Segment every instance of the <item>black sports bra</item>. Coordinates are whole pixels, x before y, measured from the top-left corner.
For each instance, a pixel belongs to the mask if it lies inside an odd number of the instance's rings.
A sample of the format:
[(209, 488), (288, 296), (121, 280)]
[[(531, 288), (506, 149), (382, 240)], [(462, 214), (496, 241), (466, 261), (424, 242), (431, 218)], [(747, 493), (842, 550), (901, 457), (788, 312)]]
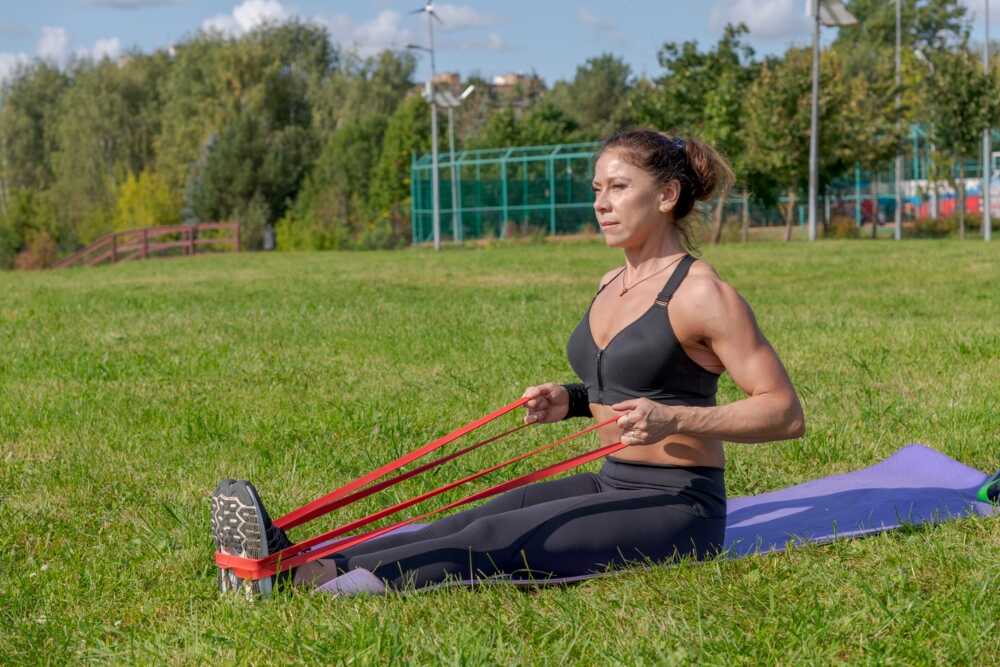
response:
[(603, 350), (596, 346), (589, 324), (590, 310), (596, 297), (611, 281), (601, 286), (580, 322), (569, 338), (567, 352), (570, 364), (587, 388), (589, 402), (609, 405), (625, 400), (642, 397), (670, 405), (714, 406), (719, 376), (703, 368), (691, 359), (680, 344), (670, 323), (667, 306), (674, 293), (686, 276), (695, 258), (687, 254), (680, 262), (653, 304), (646, 312), (615, 335)]

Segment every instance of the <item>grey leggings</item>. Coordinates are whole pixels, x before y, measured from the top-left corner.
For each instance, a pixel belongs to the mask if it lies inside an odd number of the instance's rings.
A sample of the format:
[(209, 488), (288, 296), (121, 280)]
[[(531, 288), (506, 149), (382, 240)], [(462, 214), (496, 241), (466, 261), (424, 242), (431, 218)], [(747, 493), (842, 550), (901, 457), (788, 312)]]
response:
[(659, 466), (607, 460), (598, 474), (583, 473), (510, 491), (480, 506), (443, 518), (417, 531), (388, 535), (332, 556), (339, 572), (365, 567), (392, 588), (423, 587), (454, 578), (466, 580), (502, 575), (524, 578), (564, 577), (591, 573), (633, 562), (665, 562), (686, 555), (701, 559), (720, 551), (724, 540), (726, 508), (723, 470), (717, 468)]

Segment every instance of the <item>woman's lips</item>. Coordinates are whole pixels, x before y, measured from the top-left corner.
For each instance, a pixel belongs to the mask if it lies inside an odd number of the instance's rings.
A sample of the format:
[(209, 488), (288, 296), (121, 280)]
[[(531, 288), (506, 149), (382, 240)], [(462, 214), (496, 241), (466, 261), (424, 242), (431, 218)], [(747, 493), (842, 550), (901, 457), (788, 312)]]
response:
[(620, 223), (618, 223), (614, 221), (603, 221), (605, 222), (600, 222), (599, 225), (602, 229), (605, 229), (616, 226)]

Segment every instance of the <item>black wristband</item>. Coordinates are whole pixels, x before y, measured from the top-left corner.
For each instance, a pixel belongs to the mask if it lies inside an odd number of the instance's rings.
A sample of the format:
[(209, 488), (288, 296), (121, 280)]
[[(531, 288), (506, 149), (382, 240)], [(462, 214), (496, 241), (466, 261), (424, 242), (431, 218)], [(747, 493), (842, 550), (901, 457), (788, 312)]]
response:
[(579, 417), (593, 417), (589, 405), (589, 398), (587, 389), (585, 384), (580, 383), (575, 384), (566, 384), (562, 385), (566, 390), (569, 396), (569, 404), (568, 411), (564, 419)]

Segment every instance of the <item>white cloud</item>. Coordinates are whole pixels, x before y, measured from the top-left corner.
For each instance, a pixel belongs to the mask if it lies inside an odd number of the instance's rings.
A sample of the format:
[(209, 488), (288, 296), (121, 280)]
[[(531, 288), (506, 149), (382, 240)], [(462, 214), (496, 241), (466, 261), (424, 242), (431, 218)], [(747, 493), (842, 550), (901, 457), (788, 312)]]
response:
[[(121, 41), (116, 37), (97, 40), (93, 46), (80, 48), (74, 51), (70, 50), (70, 37), (68, 31), (61, 27), (45, 26), (37, 43), (35, 57), (59, 67), (64, 67), (74, 58), (87, 58), (95, 60), (109, 59), (116, 60), (122, 55)], [(0, 53), (0, 83), (8, 79), (19, 65), (29, 65), (32, 61), (32, 57), (26, 53), (9, 53)]]
[(747, 25), (752, 37), (775, 40), (808, 37), (810, 33), (810, 22), (805, 13), (806, 6), (802, 0), (724, 0), (713, 7), (710, 14), (710, 28), (719, 33), (727, 23), (736, 24), (741, 22)]
[(0, 84), (6, 81), (16, 70), (18, 66), (30, 64), (30, 58), (26, 55), (22, 53), (0, 53)]
[(379, 13), (374, 20), (357, 26), (354, 32), (353, 39), (362, 48), (371, 51), (377, 51), (387, 48), (397, 48), (404, 47), (407, 42), (411, 41), (412, 33), (410, 29), (401, 24), (401, 16), (396, 12), (388, 10)]
[(488, 28), (496, 25), (501, 21), (495, 16), (481, 13), (471, 7), (463, 5), (434, 4), (434, 11), (441, 18), (442, 23), (436, 25), (445, 31), (450, 31), (474, 28)]
[(60, 27), (44, 26), (42, 29), (42, 34), (37, 44), (36, 49), (37, 54), (40, 58), (49, 62), (60, 66), (65, 65), (70, 55), (69, 46), (69, 38), (68, 33), (65, 29)]
[(406, 44), (417, 41), (413, 30), (410, 26), (404, 25), (402, 14), (392, 10), (383, 10), (371, 21), (358, 24), (351, 17), (344, 15), (337, 15), (325, 22), (333, 41), (355, 48), (361, 56), (369, 56), (386, 49), (398, 49), (405, 48)]
[[(327, 27), (334, 42), (353, 48), (362, 56), (370, 56), (386, 49), (401, 49), (410, 43), (423, 43), (426, 19), (421, 16), (411, 16), (392, 9), (381, 9), (370, 21), (357, 21), (348, 15), (340, 14), (329, 17), (312, 19)], [(234, 8), (230, 14), (221, 14), (202, 21), (202, 29), (209, 31), (217, 31), (230, 36), (239, 36), (267, 22), (288, 20), (294, 14), (278, 0), (246, 0)], [(435, 24), (435, 31), (448, 32), (489, 27), (499, 23), (500, 19), (465, 5), (435, 4), (434, 9), (443, 22)], [(503, 50), (507, 45), (499, 35), (492, 33), (482, 39), (453, 44), (443, 41), (439, 45), (445, 48)]]
[(98, 39), (92, 48), (84, 48), (77, 51), (76, 56), (83, 58), (90, 58), (94, 60), (101, 60), (105, 58), (113, 60), (117, 59), (121, 53), (121, 44), (118, 38)]
[(280, 22), (289, 18), (290, 14), (278, 0), (246, 0), (234, 8), (230, 15), (218, 15), (203, 21), (202, 28), (207, 31), (218, 31), (227, 35), (236, 36), (246, 33), (263, 24), (270, 22)]

